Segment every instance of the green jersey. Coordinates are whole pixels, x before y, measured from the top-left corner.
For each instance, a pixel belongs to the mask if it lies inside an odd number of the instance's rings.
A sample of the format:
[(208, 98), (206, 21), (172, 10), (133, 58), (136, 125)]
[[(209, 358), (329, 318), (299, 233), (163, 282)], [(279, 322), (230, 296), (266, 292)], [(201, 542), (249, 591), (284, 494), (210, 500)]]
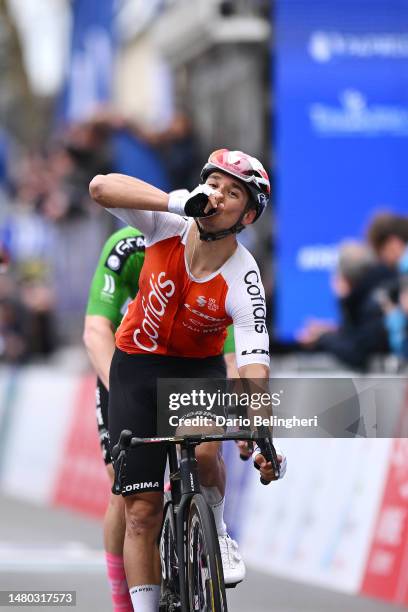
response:
[[(105, 317), (111, 322), (116, 330), (120, 323), (129, 303), (133, 300), (139, 288), (139, 276), (144, 262), (145, 248), (145, 240), (140, 231), (132, 227), (127, 226), (111, 235), (106, 242), (102, 250), (91, 284), (86, 313), (88, 315), (97, 315)], [(228, 333), (224, 346), (224, 353), (231, 353), (236, 351), (232, 324), (228, 329)]]
[(224, 354), (230, 353), (234, 353), (235, 351), (235, 345), (234, 336), (233, 325), (230, 325), (227, 330), (227, 337), (226, 337), (223, 349)]
[(129, 303), (135, 296), (138, 291), (139, 276), (144, 260), (145, 242), (144, 237), (139, 230), (131, 227), (124, 227), (110, 236), (103, 247), (91, 284), (86, 314), (103, 316), (111, 321), (115, 329), (118, 327)]

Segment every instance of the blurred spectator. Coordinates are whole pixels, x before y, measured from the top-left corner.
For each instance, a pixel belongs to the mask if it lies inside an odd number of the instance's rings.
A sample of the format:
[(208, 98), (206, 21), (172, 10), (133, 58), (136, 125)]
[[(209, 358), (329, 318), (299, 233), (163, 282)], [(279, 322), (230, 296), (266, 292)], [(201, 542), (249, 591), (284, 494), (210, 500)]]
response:
[(6, 184), (7, 180), (7, 166), (8, 146), (6, 134), (0, 125), (0, 189)]
[(156, 149), (158, 154), (161, 158), (169, 174), (172, 189), (186, 188), (192, 190), (199, 182), (199, 169), (197, 168), (196, 143), (193, 135), (191, 122), (185, 113), (176, 113), (167, 129), (160, 132), (153, 132), (145, 130), (139, 130), (140, 137)]
[(11, 174), (0, 218), (0, 242), (9, 254), (12, 272), (16, 282), (12, 294), (3, 297), (2, 337), (12, 332), (13, 338), (20, 333), (21, 342), (14, 344), (17, 361), (35, 356), (47, 356), (55, 347), (58, 340), (75, 341), (80, 339), (80, 327), (87, 296), (86, 288), (92, 276), (95, 260), (106, 236), (112, 229), (112, 220), (96, 207), (89, 205), (88, 185), (94, 174), (111, 172), (110, 153), (110, 130), (90, 120), (85, 124), (71, 126), (42, 150), (25, 152), (16, 148), (14, 158), (10, 164)]
[(38, 280), (28, 278), (20, 285), (19, 290), (21, 302), (27, 313), (26, 322), (25, 336), (31, 356), (46, 357), (50, 355), (56, 347), (56, 334), (54, 322), (54, 296), (51, 288)]
[(374, 217), (368, 228), (368, 240), (381, 262), (390, 267), (397, 267), (401, 273), (408, 273), (408, 217), (406, 216), (389, 213), (380, 213)]
[(388, 352), (389, 346), (381, 308), (375, 297), (374, 291), (383, 283), (395, 278), (395, 273), (387, 267), (375, 261), (369, 248), (363, 244), (355, 242), (348, 242), (340, 246), (338, 268), (334, 279), (333, 288), (338, 299), (341, 319), (339, 327), (315, 320), (310, 322), (300, 334), (299, 341), (306, 348), (329, 353), (336, 357), (350, 367), (363, 370), (367, 368), (370, 357), (375, 354)]
[(398, 276), (379, 290), (376, 295), (377, 299), (383, 310), (384, 314), (385, 326), (387, 330), (390, 347), (393, 353), (403, 361), (408, 361), (408, 217), (391, 213), (382, 213), (374, 217), (368, 229), (368, 238), (379, 259), (398, 272)]
[(408, 276), (405, 275), (399, 280), (397, 300), (392, 300), (388, 291), (384, 289), (378, 292), (377, 298), (383, 309), (385, 318), (385, 324), (388, 334), (390, 347), (393, 353), (404, 361), (408, 361)]
[(20, 161), (19, 168), (19, 176), (14, 181), (14, 193), (11, 195), (1, 228), (1, 238), (7, 249), (14, 264), (19, 268), (34, 261), (46, 267), (54, 247), (52, 226), (42, 213), (40, 204), (46, 190), (46, 182), (43, 171), (42, 162), (28, 155)]
[(9, 264), (9, 254), (7, 249), (6, 248), (4, 243), (0, 240), (0, 274), (6, 272), (8, 268)]
[(171, 189), (178, 189), (182, 188), (193, 189), (199, 182), (199, 169), (197, 165), (196, 144), (190, 120), (186, 113), (180, 111), (175, 114), (167, 128), (163, 130), (154, 131), (123, 116), (113, 109), (109, 108), (102, 108), (94, 117), (94, 122), (102, 127), (114, 130), (126, 130), (138, 140), (150, 146), (156, 153), (161, 160), (169, 176)]
[(20, 302), (9, 298), (2, 298), (0, 301), (0, 361), (4, 361), (10, 363), (22, 363), (27, 359), (29, 352), (28, 344), (24, 332), (25, 311)]
[(41, 280), (28, 276), (19, 283), (11, 276), (11, 271), (7, 271), (8, 267), (4, 266), (0, 275), (0, 361), (12, 363), (22, 363), (36, 357), (47, 357), (54, 349), (56, 344), (55, 337), (55, 331), (53, 323), (53, 292)]
[(4, 272), (0, 276), (0, 362), (3, 361), (10, 363), (20, 363), (24, 361), (28, 354), (28, 350), (27, 343), (24, 337), (25, 310), (23, 306), (16, 296), (16, 289), (15, 284), (10, 275)]
[(112, 169), (112, 164), (110, 151), (109, 132), (105, 127), (92, 121), (83, 124), (70, 126), (68, 130), (59, 143), (54, 144), (48, 157), (51, 179), (50, 188), (42, 204), (43, 211), (50, 218), (54, 220), (66, 219), (89, 216), (88, 195), (88, 186), (91, 179), (98, 173), (109, 173)]

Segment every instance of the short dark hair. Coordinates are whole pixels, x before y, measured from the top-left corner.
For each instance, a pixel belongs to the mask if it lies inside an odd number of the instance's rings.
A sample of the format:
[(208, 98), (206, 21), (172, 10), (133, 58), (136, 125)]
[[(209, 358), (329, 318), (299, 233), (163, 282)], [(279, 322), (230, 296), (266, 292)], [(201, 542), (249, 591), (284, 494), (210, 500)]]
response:
[(394, 236), (406, 243), (408, 242), (408, 217), (402, 215), (398, 215), (390, 213), (378, 213), (372, 220), (367, 231), (367, 237), (369, 242), (373, 249), (377, 252), (381, 249), (389, 238)]

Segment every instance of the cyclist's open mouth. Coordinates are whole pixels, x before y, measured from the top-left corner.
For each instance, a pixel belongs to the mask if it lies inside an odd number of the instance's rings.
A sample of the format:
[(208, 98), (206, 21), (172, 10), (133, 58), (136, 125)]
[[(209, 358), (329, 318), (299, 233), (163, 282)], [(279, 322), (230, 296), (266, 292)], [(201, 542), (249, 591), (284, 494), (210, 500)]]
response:
[(220, 210), (217, 210), (216, 212), (209, 216), (205, 217), (199, 217), (199, 219), (200, 223), (205, 222), (207, 223), (211, 221), (215, 218), (218, 218), (224, 211), (224, 209)]

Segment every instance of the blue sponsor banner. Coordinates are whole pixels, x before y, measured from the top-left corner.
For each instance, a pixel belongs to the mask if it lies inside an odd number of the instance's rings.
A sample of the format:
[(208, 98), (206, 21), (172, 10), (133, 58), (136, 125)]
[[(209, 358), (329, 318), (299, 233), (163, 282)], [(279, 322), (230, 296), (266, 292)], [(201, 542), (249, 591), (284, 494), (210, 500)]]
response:
[(0, 186), (6, 182), (7, 178), (7, 169), (8, 147), (8, 140), (5, 132), (0, 128)]
[(276, 42), (275, 85), (277, 110), (275, 128), (277, 168), (277, 335), (284, 340), (292, 339), (308, 317), (331, 319), (336, 317), (335, 301), (330, 288), (330, 276), (335, 265), (339, 241), (349, 238), (363, 238), (368, 223), (374, 212), (386, 209), (403, 212), (408, 208), (408, 173), (406, 167), (408, 155), (408, 0), (276, 0)]
[[(117, 21), (116, 0), (74, 0), (72, 4), (72, 26), (70, 58), (66, 81), (58, 113), (60, 119), (68, 123), (85, 121), (92, 117), (95, 110), (111, 102), (115, 52), (117, 43), (116, 25)], [(157, 153), (148, 145), (137, 140), (129, 133), (118, 131), (112, 139), (113, 163), (115, 171), (136, 176), (163, 189), (168, 189), (169, 183), (167, 173)], [(160, 10), (162, 3), (157, 1), (152, 7), (140, 7), (135, 14), (143, 22), (144, 17)]]
[(136, 177), (155, 186), (167, 192), (170, 188), (170, 184), (168, 174), (156, 151), (147, 144), (142, 142), (125, 131), (120, 131), (113, 140), (114, 164), (114, 170), (118, 172)]
[(67, 77), (62, 104), (62, 114), (64, 119), (70, 121), (80, 121), (88, 118), (97, 106), (110, 101), (115, 41), (114, 28), (114, 8), (115, 0), (74, 0), (72, 4), (72, 22), (71, 51)]

